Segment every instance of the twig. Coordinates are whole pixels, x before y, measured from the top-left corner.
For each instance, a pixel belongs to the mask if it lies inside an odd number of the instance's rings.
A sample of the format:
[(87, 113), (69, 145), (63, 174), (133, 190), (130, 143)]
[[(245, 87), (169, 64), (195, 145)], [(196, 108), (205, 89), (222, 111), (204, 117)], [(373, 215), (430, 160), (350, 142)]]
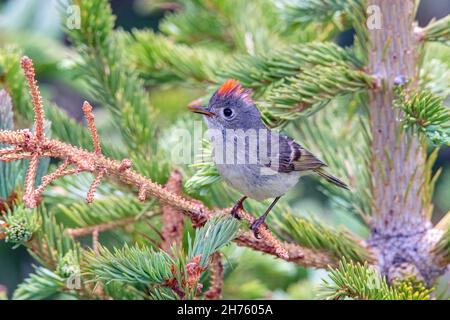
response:
[(20, 153), (22, 151), (21, 148), (17, 147), (13, 147), (9, 148), (5, 148), (0, 150), (0, 156), (6, 156), (8, 155)]
[(87, 192), (86, 202), (88, 203), (92, 203), (94, 200), (94, 195), (96, 190), (106, 173), (106, 168), (102, 168), (100, 169), (99, 169), (98, 173), (95, 178), (89, 189), (88, 194)]
[(82, 108), (83, 110), (84, 115), (86, 119), (89, 131), (90, 132), (94, 147), (94, 150), (97, 155), (101, 154), (101, 148), (100, 141), (97, 130), (94, 120), (95, 118), (93, 113), (92, 110), (93, 109), (89, 102), (85, 101)]
[(219, 252), (215, 252), (212, 256), (210, 266), (211, 271), (210, 276), (210, 286), (207, 292), (205, 293), (205, 297), (209, 300), (217, 300), (221, 299), (222, 295), (223, 281), (223, 273), (222, 254)]
[(92, 234), (96, 229), (98, 233), (99, 232), (103, 232), (107, 231), (128, 225), (134, 223), (138, 221), (135, 217), (129, 217), (122, 219), (92, 226), (85, 227), (81, 228), (70, 228), (66, 229), (66, 233), (72, 237), (79, 237), (86, 236)]
[[(180, 248), (182, 240), (184, 228), (184, 218), (182, 214), (175, 208), (167, 204), (161, 204), (162, 216), (162, 229), (161, 234), (162, 238), (161, 249), (169, 253), (173, 252), (171, 249), (174, 244), (179, 248)], [(175, 194), (180, 195), (182, 190), (182, 177), (180, 171), (175, 170), (171, 174), (166, 184), (166, 190)]]
[(139, 201), (144, 202), (145, 202), (146, 198), (146, 196), (147, 188), (145, 184), (144, 184), (139, 187), (138, 197)]
[(276, 251), (272, 243), (264, 239), (256, 239), (252, 232), (245, 231), (240, 231), (235, 241), (240, 246), (251, 248), (257, 251), (263, 252), (306, 267), (325, 268), (331, 266), (333, 267), (337, 265), (337, 262), (331, 255), (324, 251), (314, 250), (291, 243), (285, 242), (281, 244), (287, 252), (287, 258), (280, 257)]
[(47, 186), (53, 181), (65, 175), (66, 169), (68, 167), (69, 163), (68, 161), (64, 161), (64, 163), (60, 165), (60, 167), (54, 171), (54, 172), (43, 177), (42, 180), (41, 185), (35, 190), (34, 195), (35, 198), (38, 202), (40, 198), (42, 193)]
[(92, 232), (92, 248), (94, 252), (98, 255), (99, 251), (99, 232), (98, 228), (94, 228)]
[(36, 200), (34, 190), (35, 180), (40, 156), (39, 153), (34, 153), (31, 158), (26, 175), (25, 180), (25, 191), (24, 198), (23, 198), (25, 203), (28, 207), (32, 208), (36, 207)]
[(32, 60), (25, 55), (21, 60), (21, 66), (24, 71), (29, 87), (35, 114), (35, 134), (38, 142), (41, 142), (44, 136), (44, 114), (41, 97), (37, 83), (35, 79), (35, 72)]
[[(263, 241), (255, 242), (265, 247), (271, 248), (270, 253), (282, 259), (287, 260), (289, 259), (289, 255), (286, 249), (282, 243), (271, 233), (265, 225), (262, 225), (259, 230), (260, 235)], [(245, 221), (250, 225), (254, 222), (255, 218), (253, 216), (241, 209), (239, 213), (240, 218)], [(231, 212), (231, 208), (226, 210), (227, 211), (221, 214), (227, 214)], [(253, 240), (254, 235), (251, 236)], [(264, 251), (268, 253), (270, 252)], [(244, 233), (247, 234), (249, 233)]]

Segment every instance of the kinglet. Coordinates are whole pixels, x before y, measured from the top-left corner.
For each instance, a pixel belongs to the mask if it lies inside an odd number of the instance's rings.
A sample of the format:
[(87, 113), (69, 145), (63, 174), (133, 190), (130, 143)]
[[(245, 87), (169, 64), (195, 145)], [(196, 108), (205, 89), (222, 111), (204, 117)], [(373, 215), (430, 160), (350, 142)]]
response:
[(275, 198), (265, 213), (253, 222), (250, 227), (258, 239), (259, 235), (258, 231), (270, 211), (281, 197), (298, 182), (300, 177), (307, 174), (317, 174), (336, 186), (348, 189), (345, 183), (324, 171), (325, 164), (291, 138), (266, 127), (262, 121), (260, 113), (251, 97), (251, 90), (243, 88), (237, 80), (229, 79), (213, 95), (206, 107), (193, 103), (187, 107), (193, 112), (202, 114), (207, 125), (214, 152), (213, 160), (223, 180), (243, 195), (234, 206), (231, 213), (234, 217), (239, 218), (238, 213), (247, 197), (260, 201), (269, 198)]

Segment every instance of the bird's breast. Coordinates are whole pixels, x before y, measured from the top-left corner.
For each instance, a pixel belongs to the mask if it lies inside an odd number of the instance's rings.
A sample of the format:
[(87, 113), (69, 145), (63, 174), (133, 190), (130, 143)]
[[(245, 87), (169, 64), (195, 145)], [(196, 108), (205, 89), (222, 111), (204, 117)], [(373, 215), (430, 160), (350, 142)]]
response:
[(225, 182), (244, 195), (256, 200), (263, 200), (269, 198), (274, 198), (283, 195), (297, 183), (300, 177), (299, 172), (282, 173), (276, 172), (267, 167), (258, 165), (220, 164), (216, 164), (218, 171)]

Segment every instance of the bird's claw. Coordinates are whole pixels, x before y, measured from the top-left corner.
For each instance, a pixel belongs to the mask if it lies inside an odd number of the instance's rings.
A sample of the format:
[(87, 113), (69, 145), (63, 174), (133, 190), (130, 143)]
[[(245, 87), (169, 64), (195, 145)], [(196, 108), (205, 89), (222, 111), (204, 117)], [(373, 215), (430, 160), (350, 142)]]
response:
[(238, 211), (242, 208), (233, 207), (231, 211), (231, 215), (232, 217), (237, 219), (240, 220), (241, 220), (241, 218), (238, 213)]
[(259, 230), (262, 224), (264, 224), (264, 219), (260, 218), (254, 220), (250, 226), (250, 228), (253, 232), (256, 239), (261, 239), (262, 237)]
[(232, 217), (237, 218), (235, 219), (241, 220), (241, 217), (239, 215), (239, 210), (242, 210), (243, 208), (243, 203), (240, 201), (238, 201), (233, 207), (231, 211), (231, 213)]

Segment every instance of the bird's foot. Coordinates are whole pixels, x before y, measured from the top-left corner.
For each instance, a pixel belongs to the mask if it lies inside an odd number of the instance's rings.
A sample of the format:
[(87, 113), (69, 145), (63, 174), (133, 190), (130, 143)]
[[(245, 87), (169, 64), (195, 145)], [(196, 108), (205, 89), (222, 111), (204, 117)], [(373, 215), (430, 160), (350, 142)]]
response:
[(260, 239), (262, 238), (259, 230), (262, 224), (263, 225), (266, 217), (262, 216), (256, 219), (251, 223), (250, 228), (253, 232), (256, 239)]
[(243, 203), (247, 197), (242, 197), (242, 198), (238, 200), (238, 201), (233, 207), (231, 211), (231, 215), (235, 218), (239, 220), (241, 220), (241, 217), (239, 215), (239, 210), (243, 210)]
[(243, 207), (242, 203), (236, 203), (233, 207), (231, 211), (231, 213), (232, 217), (237, 218), (235, 219), (241, 220), (241, 218), (238, 213), (239, 210), (243, 209)]

